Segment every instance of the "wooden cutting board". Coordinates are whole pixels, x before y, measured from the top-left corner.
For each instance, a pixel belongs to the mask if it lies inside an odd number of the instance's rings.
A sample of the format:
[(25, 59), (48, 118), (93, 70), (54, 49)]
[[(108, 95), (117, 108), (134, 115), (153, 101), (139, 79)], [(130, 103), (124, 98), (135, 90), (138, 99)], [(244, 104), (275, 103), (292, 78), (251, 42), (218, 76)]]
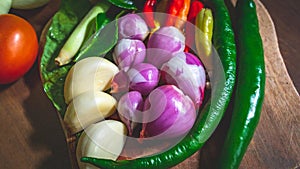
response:
[[(253, 138), (243, 159), (240, 166), (240, 169), (300, 169), (300, 98), (289, 76), (278, 46), (278, 41), (274, 24), (268, 12), (264, 6), (260, 1), (256, 0), (256, 4), (260, 28), (260, 32), (263, 41), (266, 70), (266, 81), (264, 102), (259, 123)], [(219, 151), (220, 145), (219, 145), (223, 138), (222, 132), (225, 130), (221, 128), (227, 125), (222, 123), (213, 136), (201, 151), (177, 166), (173, 169), (188, 168), (201, 168), (210, 169), (212, 166)]]
[[(263, 40), (266, 69), (266, 86), (264, 103), (259, 124), (241, 164), (240, 168), (271, 169), (282, 169), (280, 168), (293, 169), (300, 168), (300, 113), (300, 98), (289, 76), (278, 47), (278, 42), (274, 25), (268, 12), (260, 1), (256, 1), (260, 27), (260, 32)], [(222, 140), (222, 133), (223, 129), (219, 127), (214, 135), (203, 149), (195, 154), (191, 157), (173, 168), (175, 169), (188, 168), (210, 168), (213, 163), (219, 148), (218, 142)], [(74, 143), (71, 138), (68, 139), (71, 158), (74, 162)], [(75, 167), (76, 163), (72, 163)]]
[(260, 122), (243, 160), (240, 168), (250, 168), (295, 169), (300, 169), (300, 98), (289, 76), (278, 47), (278, 41), (274, 25), (269, 14), (261, 2), (256, 1), (259, 19), (260, 28), (260, 32), (262, 36), (264, 47), (266, 70), (266, 84), (265, 97)]

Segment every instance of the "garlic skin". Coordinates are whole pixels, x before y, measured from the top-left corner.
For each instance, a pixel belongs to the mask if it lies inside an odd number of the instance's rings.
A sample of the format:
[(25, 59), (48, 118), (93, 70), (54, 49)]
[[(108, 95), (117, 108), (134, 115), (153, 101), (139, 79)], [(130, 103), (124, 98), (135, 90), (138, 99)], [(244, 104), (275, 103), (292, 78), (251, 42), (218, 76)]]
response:
[(117, 102), (114, 97), (104, 92), (98, 91), (88, 91), (74, 98), (70, 103), (67, 108), (64, 118), (64, 120), (66, 127), (70, 132), (70, 134), (74, 134), (82, 130), (90, 125), (94, 123), (102, 120), (107, 117), (111, 116), (115, 111), (116, 110)]
[(66, 104), (70, 103), (72, 99), (83, 93), (87, 91), (103, 91), (109, 89), (111, 85), (111, 82), (115, 74), (117, 74), (119, 71), (118, 67), (107, 59), (99, 57), (88, 57), (78, 62), (72, 67), (68, 73), (65, 81), (64, 90), (64, 95)]
[(98, 168), (88, 163), (84, 163), (80, 161), (81, 157), (92, 157), (106, 159), (116, 160), (122, 152), (124, 145), (126, 141), (127, 130), (125, 125), (121, 122), (113, 120), (106, 120), (101, 122), (91, 125), (87, 128), (85, 130), (80, 137), (76, 149), (76, 155), (78, 164), (80, 169), (91, 169)]

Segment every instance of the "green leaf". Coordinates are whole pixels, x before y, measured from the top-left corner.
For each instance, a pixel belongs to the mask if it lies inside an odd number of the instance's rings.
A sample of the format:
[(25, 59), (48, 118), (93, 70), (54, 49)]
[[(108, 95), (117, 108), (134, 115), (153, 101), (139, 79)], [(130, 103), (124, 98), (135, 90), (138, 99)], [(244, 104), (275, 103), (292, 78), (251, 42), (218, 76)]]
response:
[(109, 17), (108, 19), (105, 13), (99, 13), (96, 18), (96, 23), (95, 21), (96, 25), (96, 30), (99, 30), (103, 28), (106, 24), (110, 22)]
[(53, 18), (47, 33), (46, 34), (46, 40), (43, 51), (40, 61), (40, 71), (43, 84), (44, 90), (49, 98), (52, 102), (55, 107), (62, 116), (63, 117), (66, 109), (66, 105), (64, 101), (63, 91), (65, 78), (72, 64), (67, 65), (62, 67), (59, 67), (55, 64), (54, 59), (72, 31), (89, 10), (91, 8), (91, 4), (86, 0), (79, 0), (75, 1), (71, 0), (62, 0), (60, 8)]
[(126, 9), (137, 10), (137, 8), (133, 1), (129, 0), (108, 0), (109, 2), (118, 7)]
[(118, 39), (118, 31), (117, 20), (113, 20), (115, 21), (111, 22), (101, 29), (97, 31), (94, 35), (90, 37), (90, 39), (86, 41), (83, 45), (74, 61), (77, 62), (85, 58), (93, 56), (103, 56), (107, 54), (116, 44)]

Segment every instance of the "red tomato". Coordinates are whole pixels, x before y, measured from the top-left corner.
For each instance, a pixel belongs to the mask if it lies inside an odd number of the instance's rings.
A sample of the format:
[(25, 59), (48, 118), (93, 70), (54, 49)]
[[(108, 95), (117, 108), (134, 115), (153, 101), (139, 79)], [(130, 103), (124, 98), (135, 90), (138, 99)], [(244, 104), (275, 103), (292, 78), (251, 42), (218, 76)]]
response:
[(15, 81), (23, 76), (32, 66), (36, 59), (38, 52), (38, 42), (36, 33), (34, 29), (30, 23), (23, 19), (15, 15), (9, 14), (0, 15), (0, 84), (7, 84)]

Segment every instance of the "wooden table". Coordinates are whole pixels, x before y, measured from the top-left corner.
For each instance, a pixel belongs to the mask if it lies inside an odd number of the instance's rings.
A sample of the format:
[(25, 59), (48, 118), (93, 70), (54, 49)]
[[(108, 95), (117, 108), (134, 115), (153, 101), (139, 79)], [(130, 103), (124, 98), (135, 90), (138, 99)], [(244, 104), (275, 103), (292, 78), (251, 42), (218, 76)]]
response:
[[(23, 78), (12, 84), (8, 85), (0, 86), (0, 143), (1, 147), (0, 154), (0, 169), (7, 169), (24, 168), (35, 169), (66, 169), (70, 168), (70, 162), (63, 132), (54, 108), (52, 106), (43, 91), (41, 82), (39, 76), (38, 67), (37, 62), (33, 67)], [(300, 167), (300, 152), (294, 152), (299, 148), (300, 137), (299, 128), (291, 126), (284, 132), (274, 132), (274, 128), (270, 127), (288, 123), (300, 124), (300, 112), (296, 113), (296, 119), (284, 118), (280, 119), (282, 123), (274, 124), (272, 120), (264, 120), (258, 130), (254, 140), (260, 140), (259, 145), (249, 149), (242, 163), (241, 168), (267, 168), (271, 169), (278, 168), (295, 169)], [(269, 12), (275, 24), (278, 37), (279, 45), (283, 58), (292, 79), (299, 93), (300, 90), (300, 72), (297, 67), (300, 62), (300, 23), (299, 19), (300, 13), (298, 9), (300, 5), (300, 1), (292, 0), (281, 1), (277, 0), (270, 1), (266, 0), (261, 0)], [(53, 0), (47, 6), (37, 9), (29, 11), (15, 10), (10, 11), (25, 18), (31, 22), (40, 36), (42, 28), (58, 7), (60, 0)], [(281, 111), (289, 111), (289, 108), (282, 106)], [(276, 102), (276, 97), (273, 101)], [(285, 93), (278, 93), (279, 95)]]

